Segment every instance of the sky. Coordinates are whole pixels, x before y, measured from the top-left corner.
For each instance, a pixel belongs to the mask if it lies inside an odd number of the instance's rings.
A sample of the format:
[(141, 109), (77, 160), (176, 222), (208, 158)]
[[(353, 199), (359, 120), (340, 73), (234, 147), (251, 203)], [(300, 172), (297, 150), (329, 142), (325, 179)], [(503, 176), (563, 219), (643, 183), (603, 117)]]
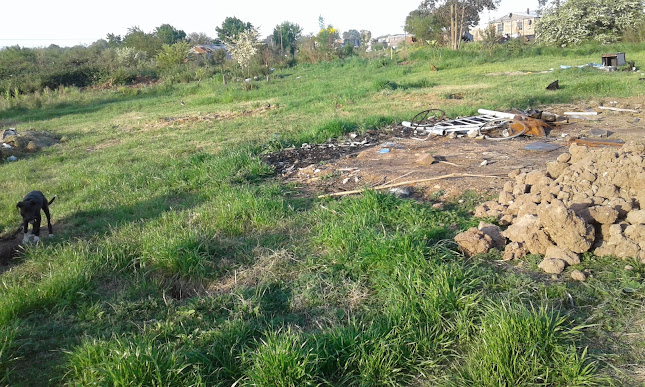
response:
[[(108, 33), (125, 36), (129, 27), (137, 26), (149, 33), (157, 26), (167, 23), (188, 33), (203, 32), (212, 37), (216, 37), (215, 27), (221, 25), (225, 17), (234, 16), (259, 28), (260, 36), (268, 36), (277, 24), (287, 20), (303, 27), (303, 33), (315, 33), (318, 29), (318, 17), (323, 16), (326, 24), (330, 24), (341, 31), (366, 29), (371, 31), (373, 36), (402, 33), (406, 16), (420, 4), (421, 0), (375, 1), (361, 0), (328, 0), (317, 2), (297, 0), (252, 0), (220, 1), (190, 0), (174, 1), (162, 0), (154, 1), (116, 0), (96, 2), (84, 0), (38, 0), (26, 1), (4, 0), (1, 6), (3, 17), (0, 23), (0, 47), (16, 45), (23, 47), (41, 47), (55, 44), (62, 46), (87, 45), (99, 39), (104, 39)], [(483, 12), (481, 16), (483, 22), (513, 11), (525, 12), (527, 8), (537, 9), (538, 0), (502, 0), (497, 10)]]

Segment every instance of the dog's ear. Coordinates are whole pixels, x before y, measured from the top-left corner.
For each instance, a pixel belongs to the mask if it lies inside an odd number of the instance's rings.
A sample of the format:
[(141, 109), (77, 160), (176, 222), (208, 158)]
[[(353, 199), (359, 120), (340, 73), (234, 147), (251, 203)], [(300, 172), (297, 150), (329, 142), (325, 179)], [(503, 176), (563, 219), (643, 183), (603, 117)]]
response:
[(16, 206), (18, 208), (22, 208), (24, 204), (23, 202), (18, 202)]

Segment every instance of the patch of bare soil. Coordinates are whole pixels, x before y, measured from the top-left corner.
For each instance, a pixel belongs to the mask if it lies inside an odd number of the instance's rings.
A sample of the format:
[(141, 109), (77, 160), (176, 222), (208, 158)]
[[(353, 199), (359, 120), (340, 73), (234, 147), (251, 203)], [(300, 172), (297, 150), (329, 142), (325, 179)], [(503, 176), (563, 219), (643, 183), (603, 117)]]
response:
[(60, 137), (45, 131), (23, 131), (12, 128), (0, 131), (0, 159), (7, 158), (13, 156), (19, 159), (35, 153), (47, 147), (53, 146), (61, 141)]
[(21, 240), (19, 237), (19, 231), (21, 230), (16, 230), (13, 234), (0, 238), (0, 275), (15, 265), (14, 258), (20, 254), (21, 248)]
[[(600, 129), (607, 131), (605, 140), (641, 141), (645, 132), (645, 114), (639, 110), (645, 105), (645, 96), (635, 98), (604, 102), (605, 106), (636, 109), (639, 113), (610, 111), (597, 109), (603, 102), (593, 101), (576, 104), (544, 106), (537, 109), (560, 114), (565, 112), (594, 110), (600, 113), (596, 116), (570, 119), (568, 124), (553, 129), (546, 138), (524, 137), (503, 141), (476, 140), (465, 137), (460, 138), (434, 137), (424, 141), (415, 140), (411, 129), (395, 126), (340, 140), (334, 140), (318, 145), (303, 144), (299, 147), (286, 149), (264, 156), (264, 160), (287, 182), (296, 183), (305, 194), (320, 194), (346, 191), (391, 183), (409, 182), (416, 192), (415, 197), (422, 199), (446, 200), (458, 196), (468, 189), (483, 194), (496, 195), (508, 179), (508, 173), (516, 169), (531, 170), (543, 168), (547, 162), (555, 160), (559, 155), (568, 151), (570, 138), (586, 138)], [(458, 177), (417, 184), (413, 181), (431, 178), (450, 174), (467, 174), (498, 177)], [(538, 142), (557, 146), (556, 150), (546, 151), (526, 150), (526, 146)]]

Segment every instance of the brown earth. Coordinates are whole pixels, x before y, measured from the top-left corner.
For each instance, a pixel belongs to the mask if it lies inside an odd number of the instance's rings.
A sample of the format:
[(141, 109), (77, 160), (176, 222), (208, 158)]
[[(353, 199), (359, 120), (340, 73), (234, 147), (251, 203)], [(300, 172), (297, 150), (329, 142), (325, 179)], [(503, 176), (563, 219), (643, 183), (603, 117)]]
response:
[[(500, 177), (460, 177), (418, 184), (411, 183), (415, 188), (415, 197), (425, 200), (434, 199), (448, 200), (460, 195), (467, 190), (472, 190), (484, 195), (495, 196), (509, 179), (507, 174), (515, 169), (531, 170), (544, 168), (546, 163), (554, 160), (561, 154), (567, 152), (570, 138), (586, 137), (594, 128), (608, 131), (608, 139), (628, 141), (645, 141), (644, 113), (617, 112), (597, 109), (603, 103), (591, 101), (577, 104), (542, 106), (537, 109), (560, 114), (569, 111), (599, 111), (598, 116), (570, 119), (569, 123), (552, 130), (546, 138), (525, 137), (504, 141), (479, 140), (467, 138), (432, 137), (425, 141), (414, 140), (412, 130), (398, 126), (393, 126), (377, 131), (369, 131), (352, 138), (315, 145), (306, 144), (264, 156), (264, 160), (275, 168), (277, 174), (283, 177), (285, 181), (295, 183), (306, 194), (318, 194), (340, 192), (386, 184), (418, 180), (456, 173), (495, 176)], [(640, 110), (645, 104), (645, 97), (641, 96), (628, 99), (611, 99), (603, 104), (607, 106)], [(561, 147), (552, 151), (539, 151), (525, 150), (526, 146), (538, 142), (552, 144)], [(389, 148), (389, 153), (380, 153), (381, 148)]]

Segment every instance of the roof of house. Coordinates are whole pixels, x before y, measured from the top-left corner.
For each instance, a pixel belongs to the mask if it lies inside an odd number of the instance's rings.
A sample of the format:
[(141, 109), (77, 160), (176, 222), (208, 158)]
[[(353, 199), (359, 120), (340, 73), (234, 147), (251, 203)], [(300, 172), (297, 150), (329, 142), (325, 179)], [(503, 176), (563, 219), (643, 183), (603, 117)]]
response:
[(496, 23), (501, 22), (521, 20), (528, 19), (533, 19), (541, 17), (535, 12), (525, 13), (527, 12), (514, 12), (493, 20), (489, 23)]

